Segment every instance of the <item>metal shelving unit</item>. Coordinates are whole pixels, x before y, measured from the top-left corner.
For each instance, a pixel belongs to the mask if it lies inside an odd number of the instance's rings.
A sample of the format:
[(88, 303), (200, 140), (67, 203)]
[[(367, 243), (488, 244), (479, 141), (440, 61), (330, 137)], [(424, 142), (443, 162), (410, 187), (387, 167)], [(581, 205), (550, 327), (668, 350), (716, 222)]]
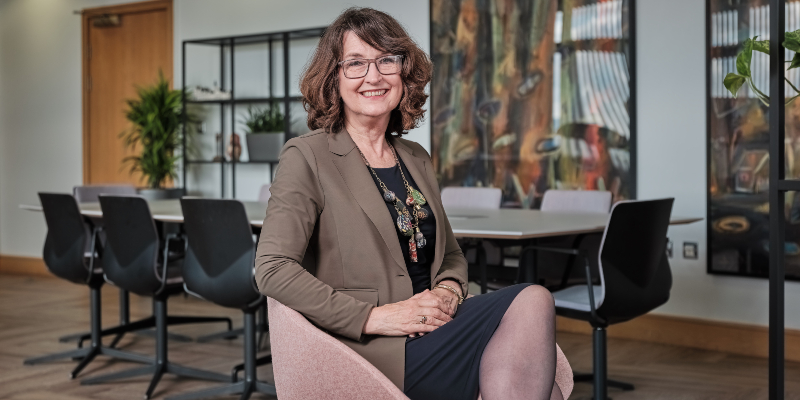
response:
[[(187, 165), (196, 164), (220, 164), (220, 191), (222, 199), (226, 197), (226, 165), (230, 165), (231, 179), (231, 198), (236, 198), (236, 164), (269, 164), (272, 172), (277, 161), (237, 161), (236, 159), (226, 160), (224, 156), (227, 136), (223, 133), (228, 123), (232, 134), (236, 129), (236, 105), (263, 103), (282, 102), (285, 122), (284, 131), (287, 141), (291, 134), (291, 103), (302, 100), (302, 96), (290, 96), (290, 58), (291, 44), (292, 40), (316, 38), (321, 37), (325, 27), (247, 35), (188, 40), (182, 42), (182, 82), (186, 86), (187, 70), (187, 45), (215, 46), (219, 48), (220, 70), (220, 89), (231, 92), (231, 99), (221, 100), (191, 100), (186, 98), (184, 93), (183, 104), (184, 118), (186, 118), (186, 104), (210, 104), (219, 105), (220, 130), (221, 136), (216, 153), (220, 160), (193, 160), (182, 157), (182, 186), (186, 192), (187, 172)], [(257, 97), (237, 98), (234, 89), (236, 80), (235, 67), (235, 53), (236, 46), (249, 45), (254, 44), (268, 44), (268, 77), (269, 95), (265, 97)], [(273, 43), (283, 43), (282, 70), (283, 96), (275, 96), (274, 91), (276, 80), (274, 72)], [(183, 130), (182, 149), (186, 149), (186, 124), (184, 119)], [(229, 87), (225, 87), (226, 78), (229, 78)], [(226, 71), (226, 60), (229, 65), (230, 71)]]

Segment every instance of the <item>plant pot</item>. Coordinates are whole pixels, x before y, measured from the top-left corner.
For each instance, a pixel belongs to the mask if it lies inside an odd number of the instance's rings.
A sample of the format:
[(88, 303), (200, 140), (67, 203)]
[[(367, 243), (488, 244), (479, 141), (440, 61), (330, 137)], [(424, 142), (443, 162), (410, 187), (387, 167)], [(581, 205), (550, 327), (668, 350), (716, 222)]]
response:
[(249, 158), (250, 161), (271, 162), (278, 162), (280, 153), (285, 143), (285, 132), (273, 132), (271, 133), (250, 133), (246, 135)]
[(139, 195), (149, 201), (157, 200), (176, 199), (180, 199), (184, 194), (184, 188), (170, 188), (162, 189), (142, 188), (137, 189)]

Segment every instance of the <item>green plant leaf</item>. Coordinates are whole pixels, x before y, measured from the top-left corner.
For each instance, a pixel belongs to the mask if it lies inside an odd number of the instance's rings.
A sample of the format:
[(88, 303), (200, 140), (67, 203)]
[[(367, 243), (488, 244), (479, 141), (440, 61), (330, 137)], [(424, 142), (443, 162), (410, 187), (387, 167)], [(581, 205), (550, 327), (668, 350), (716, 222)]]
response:
[(754, 40), (759, 36), (757, 36), (753, 38), (753, 50), (761, 52), (766, 54), (769, 55), (769, 40), (759, 40), (761, 41)]
[(797, 31), (786, 32), (784, 41), (782, 45), (789, 50), (797, 52), (800, 51), (800, 30), (795, 30)]
[(737, 71), (739, 75), (746, 77), (750, 77), (751, 73), (750, 66), (752, 58), (753, 40), (747, 39), (744, 43), (742, 51), (738, 54), (736, 62)]
[(800, 53), (795, 53), (791, 61), (790, 66), (786, 69), (789, 70), (800, 67)]
[(746, 81), (746, 77), (733, 73), (729, 73), (724, 79), (724, 85), (729, 92), (736, 98), (739, 90), (743, 85)]

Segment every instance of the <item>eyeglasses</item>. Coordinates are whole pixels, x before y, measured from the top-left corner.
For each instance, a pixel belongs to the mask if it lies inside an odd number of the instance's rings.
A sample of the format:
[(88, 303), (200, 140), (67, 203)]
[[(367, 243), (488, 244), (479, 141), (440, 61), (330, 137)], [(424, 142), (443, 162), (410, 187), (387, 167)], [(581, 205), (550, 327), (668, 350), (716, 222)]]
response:
[(342, 68), (346, 78), (353, 79), (362, 78), (368, 74), (370, 64), (374, 62), (378, 70), (383, 75), (389, 75), (398, 74), (402, 67), (403, 55), (391, 55), (373, 59), (363, 59), (365, 58), (345, 60), (338, 63)]

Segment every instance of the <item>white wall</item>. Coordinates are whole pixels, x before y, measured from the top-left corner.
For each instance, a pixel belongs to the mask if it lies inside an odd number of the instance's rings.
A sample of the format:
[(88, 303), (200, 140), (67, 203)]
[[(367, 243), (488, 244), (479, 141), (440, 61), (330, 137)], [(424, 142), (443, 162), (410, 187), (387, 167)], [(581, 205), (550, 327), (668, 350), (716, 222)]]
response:
[(81, 67), (81, 19), (72, 10), (124, 2), (120, 0), (91, 1), (87, 0), (5, 0), (0, 6), (0, 68), (3, 85), (0, 97), (2, 106), (0, 159), (3, 163), (0, 193), (0, 218), (3, 222), (0, 238), (0, 254), (40, 256), (45, 230), (43, 215), (19, 210), (18, 204), (39, 202), (36, 193), (40, 191), (70, 192), (73, 186), (82, 183)]
[[(68, 191), (82, 180), (80, 61), (80, 17), (71, 13), (75, 9), (125, 2), (116, 0), (0, 0), (0, 222), (0, 254), (40, 256), (45, 230), (42, 215), (18, 210), (19, 203), (35, 203), (37, 191)], [(696, 0), (638, 0), (638, 172), (639, 198), (676, 197), (675, 214), (705, 217), (705, 105), (704, 2)], [(657, 311), (661, 313), (766, 325), (767, 321), (767, 280), (713, 276), (705, 273), (705, 223), (696, 223), (688, 226), (671, 228), (670, 237), (675, 243), (676, 257), (672, 259), (674, 282), (671, 301)], [(174, 49), (176, 87), (181, 86), (181, 42), (188, 39), (294, 29), (327, 25), (343, 9), (356, 3), (336, 1), (175, 0)], [(426, 0), (402, 1), (378, 0), (358, 3), (387, 11), (399, 19), (426, 51), (429, 44), (429, 8)], [(701, 244), (699, 261), (683, 260), (680, 256), (680, 243), (693, 240)], [(787, 305), (800, 301), (800, 284), (787, 283)], [(428, 148), (430, 128), (426, 124), (410, 136)], [(787, 327), (800, 328), (800, 311), (787, 307)], [(675, 21), (681, 21), (681, 29), (675, 30)]]

